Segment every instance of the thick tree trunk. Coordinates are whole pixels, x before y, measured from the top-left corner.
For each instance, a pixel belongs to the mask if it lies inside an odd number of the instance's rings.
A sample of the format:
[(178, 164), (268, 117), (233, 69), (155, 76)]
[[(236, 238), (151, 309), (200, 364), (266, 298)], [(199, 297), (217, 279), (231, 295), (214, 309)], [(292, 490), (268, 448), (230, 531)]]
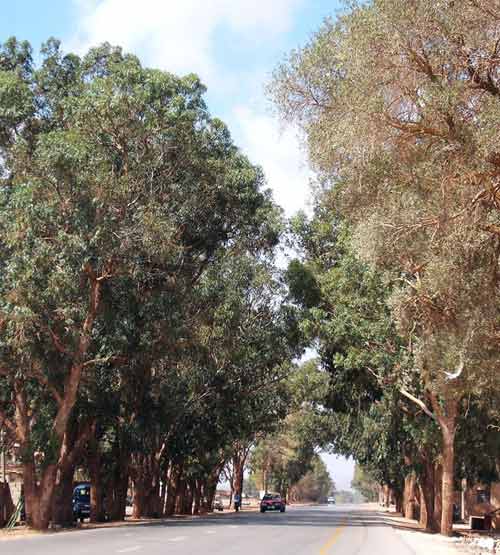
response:
[(70, 465), (68, 467), (60, 469), (57, 473), (57, 480), (53, 498), (52, 509), (52, 523), (63, 527), (70, 527), (74, 525), (72, 501), (73, 493), (74, 466)]
[(391, 501), (391, 491), (389, 487), (390, 486), (385, 485), (384, 488), (384, 506), (388, 508), (390, 507)]
[(207, 504), (209, 508), (209, 510), (212, 510), (213, 505), (216, 492), (217, 482), (213, 483), (209, 483), (207, 489)]
[(127, 460), (124, 453), (121, 453), (120, 463), (112, 479), (109, 487), (106, 501), (107, 513), (110, 520), (115, 521), (120, 521), (125, 519), (126, 509), (126, 504), (129, 480), (129, 472)]
[(442, 419), (441, 429), (443, 440), (443, 451), (442, 455), (443, 465), (442, 490), (442, 504), (441, 527), (441, 533), (449, 537), (453, 532), (453, 515), (454, 493), (454, 462), (455, 448), (454, 444), (455, 436), (455, 418)]
[(136, 519), (140, 518), (146, 514), (147, 498), (145, 479), (141, 471), (141, 473), (133, 475), (132, 481), (133, 485), (133, 490), (132, 505), (133, 503), (132, 517)]
[(40, 484), (37, 484), (34, 462), (28, 462), (23, 465), (23, 473), (26, 509), (27, 520), (29, 525), (38, 530), (47, 530), (52, 516), (52, 505), (56, 482), (56, 465), (47, 465), (44, 470), (41, 477)]
[(419, 484), (421, 506), (420, 515), (420, 524), (424, 527), (426, 531), (433, 532), (439, 531), (440, 526), (439, 522), (435, 520), (435, 487), (434, 472), (435, 474), (434, 463), (425, 461)]
[(101, 456), (98, 447), (95, 443), (92, 446), (89, 458), (89, 470), (91, 482), (90, 501), (90, 522), (94, 523), (99, 522), (103, 522), (105, 518), (102, 478), (101, 471)]
[(181, 477), (178, 481), (176, 490), (175, 511), (176, 514), (181, 514), (183, 509), (183, 505), (186, 486), (185, 480)]
[(193, 484), (194, 497), (193, 504), (193, 514), (196, 515), (200, 513), (201, 501), (201, 496), (202, 488), (201, 483), (199, 480), (195, 480)]
[(174, 464), (171, 468), (170, 473), (169, 480), (167, 488), (167, 497), (165, 507), (165, 515), (170, 516), (174, 514), (177, 495), (177, 493), (182, 475), (183, 471), (182, 464)]
[(404, 494), (403, 506), (405, 518), (410, 519), (415, 519), (416, 499), (416, 477), (413, 472), (405, 477)]
[(169, 479), (169, 469), (168, 465), (163, 468), (162, 477), (160, 489), (159, 510), (159, 517), (163, 517), (165, 513), (166, 503), (166, 499), (167, 487)]
[(399, 513), (403, 514), (403, 494), (400, 490), (396, 489), (393, 489), (393, 495), (395, 503), (395, 509), (397, 513)]
[(208, 482), (205, 478), (205, 480), (201, 481), (201, 503), (200, 512), (204, 513), (205, 514), (209, 512), (210, 512), (211, 508), (208, 501)]
[(442, 530), (441, 529), (442, 507), (442, 464), (436, 464), (434, 471), (434, 520), (437, 524), (438, 531)]
[(181, 514), (186, 515), (192, 515), (192, 510), (194, 493), (190, 483), (186, 482), (185, 490), (184, 493), (184, 497), (182, 501), (182, 505)]
[(241, 500), (242, 491), (243, 487), (244, 469), (244, 465), (245, 461), (235, 457), (233, 460), (234, 469), (233, 474), (233, 488), (232, 488), (234, 492), (239, 494)]

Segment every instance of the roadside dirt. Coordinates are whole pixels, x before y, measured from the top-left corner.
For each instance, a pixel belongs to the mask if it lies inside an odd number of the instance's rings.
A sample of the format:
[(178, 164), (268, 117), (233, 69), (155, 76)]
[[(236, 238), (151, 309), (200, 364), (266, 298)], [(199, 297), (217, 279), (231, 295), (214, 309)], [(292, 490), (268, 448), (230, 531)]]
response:
[[(52, 528), (44, 532), (36, 531), (26, 526), (17, 526), (11, 530), (0, 529), (0, 541), (7, 541), (34, 535), (64, 533), (103, 528), (115, 528), (135, 526), (147, 524), (153, 524), (173, 522), (180, 520), (194, 520), (202, 518), (222, 518), (227, 515), (234, 514), (234, 511), (228, 509), (221, 512), (217, 512), (198, 515), (176, 515), (172, 517), (157, 519), (134, 519), (127, 517), (125, 521), (97, 523), (77, 523), (76, 527), (66, 528)], [(242, 512), (254, 512), (258, 510), (258, 507), (252, 506), (241, 509)]]

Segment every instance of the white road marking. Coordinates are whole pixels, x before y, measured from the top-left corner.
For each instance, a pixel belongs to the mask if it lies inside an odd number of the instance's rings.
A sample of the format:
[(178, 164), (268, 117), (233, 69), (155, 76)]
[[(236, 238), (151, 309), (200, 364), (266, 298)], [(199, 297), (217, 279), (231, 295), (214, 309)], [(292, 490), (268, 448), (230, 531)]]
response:
[(235, 529), (239, 528), (239, 525), (229, 525), (230, 530), (231, 529)]
[(169, 538), (168, 541), (176, 542), (185, 540), (186, 538), (186, 536), (176, 536), (178, 537)]
[(205, 530), (206, 534), (216, 534), (216, 531), (214, 530), (206, 530), (206, 532)]
[(137, 551), (141, 549), (143, 547), (141, 546), (132, 546), (134, 547), (130, 547), (119, 550), (117, 550), (117, 553), (127, 553)]

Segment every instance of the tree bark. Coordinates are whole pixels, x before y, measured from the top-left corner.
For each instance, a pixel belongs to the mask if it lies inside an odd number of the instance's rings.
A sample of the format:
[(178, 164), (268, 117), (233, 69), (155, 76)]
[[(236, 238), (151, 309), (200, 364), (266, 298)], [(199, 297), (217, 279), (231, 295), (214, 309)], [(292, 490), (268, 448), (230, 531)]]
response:
[(416, 478), (413, 472), (405, 477), (403, 508), (405, 518), (410, 519), (415, 519), (415, 500)]
[(201, 498), (202, 486), (200, 480), (195, 480), (193, 484), (194, 492), (193, 514), (196, 515), (200, 513), (201, 502)]
[(106, 501), (106, 508), (109, 519), (113, 521), (119, 521), (124, 520), (126, 512), (126, 503), (129, 481), (128, 453), (121, 450), (119, 450), (117, 456), (118, 464), (110, 483)]
[(90, 499), (90, 523), (105, 522), (105, 516), (101, 470), (101, 455), (96, 441), (92, 443), (89, 459), (89, 470), (91, 482)]
[(73, 484), (74, 472), (75, 469), (73, 465), (69, 465), (68, 467), (60, 469), (58, 473), (56, 485), (53, 498), (52, 509), (52, 523), (64, 527), (70, 527), (74, 525), (72, 500), (74, 483)]
[(183, 510), (183, 506), (186, 487), (186, 483), (185, 479), (181, 477), (178, 481), (176, 490), (175, 511), (176, 514), (182, 514)]
[(453, 513), (454, 491), (454, 466), (456, 421), (458, 412), (459, 398), (454, 391), (448, 390), (440, 403), (435, 394), (431, 393), (430, 396), (435, 415), (440, 427), (442, 438), (442, 485), (441, 500), (442, 504), (441, 523), (441, 534), (448, 536), (452, 535), (453, 531)]
[(393, 489), (393, 493), (395, 504), (395, 509), (397, 513), (399, 513), (403, 514), (403, 496), (402, 492), (398, 489)]
[(34, 462), (27, 462), (23, 464), (23, 471), (26, 511), (27, 521), (29, 525), (38, 530), (44, 530), (48, 528), (52, 515), (52, 505), (56, 481), (56, 464), (49, 464), (44, 468), (39, 485), (37, 482)]
[(453, 516), (454, 494), (454, 463), (455, 447), (454, 443), (455, 437), (455, 418), (450, 418), (445, 420), (442, 425), (443, 449), (442, 457), (443, 461), (442, 496), (441, 534), (451, 536), (453, 532)]
[(438, 531), (442, 530), (441, 529), (442, 507), (442, 464), (436, 464), (434, 470), (434, 520), (437, 524)]
[(435, 471), (434, 464), (427, 460), (424, 464), (423, 470), (419, 478), (419, 486), (421, 506), (420, 515), (420, 524), (424, 527), (426, 531), (435, 532), (439, 531), (440, 523), (435, 518), (435, 486), (434, 475)]
[(169, 480), (167, 488), (167, 497), (165, 507), (165, 515), (170, 516), (174, 514), (175, 510), (175, 505), (177, 496), (177, 492), (179, 484), (183, 471), (182, 464), (173, 464), (170, 471)]

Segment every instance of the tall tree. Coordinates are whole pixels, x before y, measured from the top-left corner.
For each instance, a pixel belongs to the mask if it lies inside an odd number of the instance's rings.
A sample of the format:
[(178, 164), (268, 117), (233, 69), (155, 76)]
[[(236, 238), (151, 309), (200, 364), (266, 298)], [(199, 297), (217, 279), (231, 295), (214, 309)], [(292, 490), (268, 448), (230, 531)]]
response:
[(443, 504), (441, 533), (451, 534), (454, 481), (455, 437), (465, 395), (498, 386), (498, 356), (500, 221), (500, 169), (497, 140), (500, 114), (499, 9), (497, 0), (477, 0), (434, 2), (427, 0), (376, 0), (356, 5), (335, 23), (328, 21), (306, 47), (294, 53), (277, 69), (271, 91), (284, 117), (299, 124), (306, 134), (311, 161), (326, 184), (336, 182), (336, 205), (354, 226), (354, 245), (362, 258), (401, 281), (389, 304), (402, 334), (407, 336), (416, 360), (415, 373), (425, 394), (423, 399), (407, 393), (440, 426), (443, 467)]
[(83, 385), (93, 381), (97, 365), (129, 365), (131, 381), (147, 383), (153, 360), (161, 355), (161, 347), (171, 346), (165, 338), (175, 336), (179, 302), (225, 245), (236, 243), (241, 236), (252, 236), (256, 244), (275, 240), (269, 215), (274, 209), (267, 192), (263, 191), (263, 174), (237, 150), (224, 123), (210, 116), (203, 98), (205, 88), (194, 74), (181, 79), (161, 71), (143, 68), (138, 59), (106, 44), (91, 50), (82, 58), (61, 52), (58, 41), (51, 39), (43, 46), (40, 67), (34, 67), (29, 46), (12, 39), (0, 48), (0, 266), (3, 272), (0, 287), (0, 380), (11, 395), (1, 398), (0, 417), (20, 444), (23, 463), (27, 513), (31, 523), (40, 530), (48, 526), (56, 483), (72, 457), (72, 452), (91, 437), (92, 422), (74, 427), (76, 435), (72, 440), (74, 409)]

